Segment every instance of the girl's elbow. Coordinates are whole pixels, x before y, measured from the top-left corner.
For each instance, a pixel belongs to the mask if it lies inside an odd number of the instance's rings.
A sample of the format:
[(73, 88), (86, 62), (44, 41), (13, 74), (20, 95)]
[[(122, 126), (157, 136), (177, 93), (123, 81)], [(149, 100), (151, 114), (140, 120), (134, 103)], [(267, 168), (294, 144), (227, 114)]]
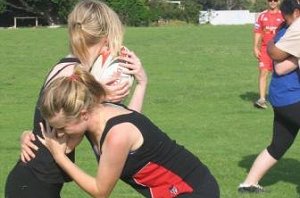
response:
[(110, 196), (99, 193), (96, 193), (98, 194), (94, 194), (93, 197), (96, 198), (107, 198)]
[(285, 74), (286, 73), (282, 70), (276, 67), (275, 66), (274, 71), (275, 73), (280, 76)]
[(272, 51), (273, 50), (269, 50), (267, 51), (270, 58), (274, 61), (279, 62), (283, 61), (286, 57), (281, 54), (277, 54)]
[(98, 191), (92, 194), (94, 195), (91, 195), (95, 198), (108, 198), (110, 194), (109, 192), (105, 192), (100, 190), (101, 191)]

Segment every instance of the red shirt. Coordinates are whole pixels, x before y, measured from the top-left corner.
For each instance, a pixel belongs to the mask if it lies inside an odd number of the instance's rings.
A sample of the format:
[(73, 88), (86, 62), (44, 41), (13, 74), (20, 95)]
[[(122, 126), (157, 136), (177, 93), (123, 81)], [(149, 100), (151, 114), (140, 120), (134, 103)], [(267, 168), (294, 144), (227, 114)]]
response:
[(276, 32), (277, 27), (281, 24), (284, 20), (280, 11), (275, 12), (268, 10), (264, 10), (266, 11), (261, 12), (258, 17), (256, 22), (255, 23), (254, 32), (257, 33), (261, 33), (262, 35), (262, 46), (265, 45), (272, 39)]

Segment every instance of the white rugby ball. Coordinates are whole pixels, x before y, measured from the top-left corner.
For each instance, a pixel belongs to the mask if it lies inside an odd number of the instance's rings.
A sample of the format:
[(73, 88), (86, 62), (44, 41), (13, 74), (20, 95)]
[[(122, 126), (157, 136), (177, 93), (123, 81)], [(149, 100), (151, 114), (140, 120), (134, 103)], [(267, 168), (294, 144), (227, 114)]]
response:
[[(114, 80), (113, 84), (117, 84), (126, 81), (128, 81), (130, 85), (131, 86), (134, 80), (134, 77), (123, 72), (129, 69), (119, 65), (119, 60), (109, 55), (107, 57), (103, 57), (101, 54), (96, 60), (93, 65), (91, 70), (91, 74), (101, 83), (101, 82), (106, 81), (118, 72), (121, 72), (121, 74), (119, 78), (115, 81)], [(105, 59), (104, 61), (103, 63), (103, 59)]]

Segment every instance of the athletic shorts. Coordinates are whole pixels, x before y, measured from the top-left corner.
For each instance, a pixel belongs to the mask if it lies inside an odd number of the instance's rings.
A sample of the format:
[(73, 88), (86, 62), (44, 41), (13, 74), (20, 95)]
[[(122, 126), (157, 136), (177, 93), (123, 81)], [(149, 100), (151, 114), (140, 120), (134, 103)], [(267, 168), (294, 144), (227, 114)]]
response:
[(282, 157), (291, 146), (293, 144), (296, 137), (298, 133), (300, 126), (300, 102), (298, 102), (293, 104), (281, 107), (273, 107), (274, 111), (273, 135), (273, 136), (271, 144), (266, 148), (271, 156), (277, 160), (281, 159)]
[(261, 55), (259, 59), (259, 69), (262, 70), (262, 69), (264, 70), (273, 71), (273, 62), (272, 60), (267, 53), (267, 48), (266, 46), (262, 46), (261, 49)]
[(32, 173), (32, 171), (29, 166), (21, 162), (18, 162), (14, 168), (11, 171), (8, 176), (6, 181), (5, 192), (5, 198), (60, 198), (60, 192), (63, 186), (63, 184), (50, 184), (40, 180)]

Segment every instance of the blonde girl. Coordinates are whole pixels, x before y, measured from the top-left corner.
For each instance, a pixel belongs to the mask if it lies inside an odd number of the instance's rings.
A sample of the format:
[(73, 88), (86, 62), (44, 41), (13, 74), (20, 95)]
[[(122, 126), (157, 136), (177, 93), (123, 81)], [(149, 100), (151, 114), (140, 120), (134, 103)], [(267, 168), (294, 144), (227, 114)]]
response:
[[(81, 63), (81, 69), (85, 71), (91, 71), (95, 61), (100, 55), (109, 53), (112, 56), (118, 56), (123, 40), (123, 27), (116, 13), (104, 3), (100, 1), (85, 0), (78, 3), (70, 14), (68, 20), (69, 43), (70, 47), (70, 54), (58, 62), (51, 70), (47, 76), (41, 89), (40, 94), (53, 81), (58, 78), (72, 75), (75, 65)], [(30, 198), (34, 197), (53, 198), (58, 198), (64, 182), (71, 180), (67, 175), (55, 162), (52, 156), (44, 146), (36, 138), (37, 135), (42, 135), (39, 124), (41, 122), (45, 122), (41, 116), (39, 107), (40, 97), (38, 99), (35, 111), (33, 131), (24, 133), (21, 138), (21, 158), (8, 176), (5, 189), (5, 197), (10, 198)], [(129, 106), (137, 111), (141, 111), (147, 84), (147, 76), (139, 59), (133, 52), (129, 51), (124, 55), (119, 57), (120, 65), (127, 68), (126, 74), (135, 76), (136, 85), (129, 103)], [(122, 101), (128, 94), (130, 90), (130, 86), (128, 82), (118, 83), (113, 83), (121, 76), (118, 72), (108, 80), (100, 81), (107, 94), (104, 100), (108, 101), (117, 102)], [(70, 152), (68, 156), (74, 162), (74, 152)]]

